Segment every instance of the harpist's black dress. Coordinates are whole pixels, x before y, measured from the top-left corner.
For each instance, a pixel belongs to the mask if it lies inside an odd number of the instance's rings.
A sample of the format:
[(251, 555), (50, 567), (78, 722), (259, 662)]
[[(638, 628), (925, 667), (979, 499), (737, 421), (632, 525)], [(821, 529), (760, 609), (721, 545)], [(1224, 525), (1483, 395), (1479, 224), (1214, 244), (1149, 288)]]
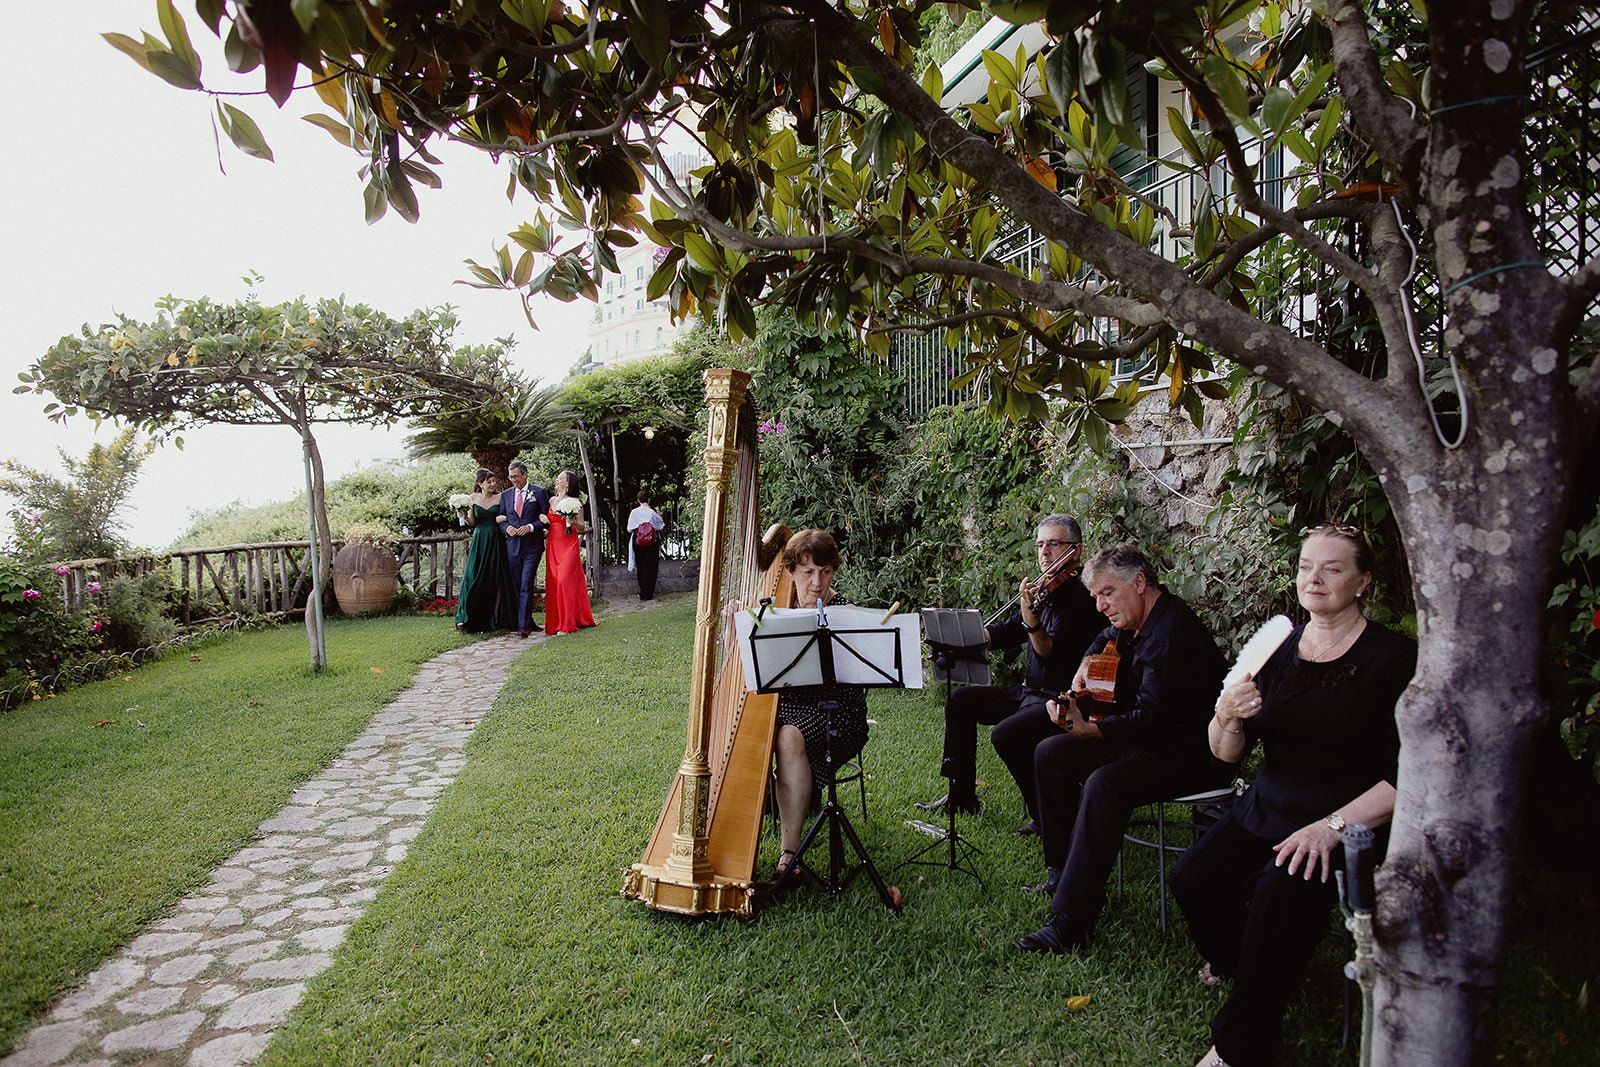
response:
[(1318, 941), (1330, 929), (1329, 913), (1336, 900), (1335, 882), (1307, 881), (1276, 866), (1272, 847), (1300, 828), (1319, 821), (1381, 781), (1396, 783), (1399, 742), (1394, 720), (1395, 703), (1415, 672), (1416, 643), (1370, 622), (1345, 654), (1330, 662), (1301, 661), (1296, 650), (1304, 627), (1297, 627), (1257, 676), (1262, 711), (1243, 722), (1248, 744), (1261, 740), (1265, 756), (1255, 781), (1239, 803), (1181, 858), (1170, 882), (1195, 942), (1216, 975), (1234, 978), (1229, 998), (1211, 1022), (1217, 1053), (1232, 1067), (1277, 1063), (1284, 1006), (1300, 979)]
[[(835, 768), (861, 752), (868, 738), (865, 690), (858, 685), (833, 684), (786, 689), (780, 692), (777, 713), (778, 725), (793, 725), (802, 732), (815, 781), (826, 781), (827, 717), (821, 706), (823, 701), (836, 701), (833, 722), (835, 732), (832, 745), (832, 761)], [(835, 593), (828, 606), (848, 604), (842, 596)]]

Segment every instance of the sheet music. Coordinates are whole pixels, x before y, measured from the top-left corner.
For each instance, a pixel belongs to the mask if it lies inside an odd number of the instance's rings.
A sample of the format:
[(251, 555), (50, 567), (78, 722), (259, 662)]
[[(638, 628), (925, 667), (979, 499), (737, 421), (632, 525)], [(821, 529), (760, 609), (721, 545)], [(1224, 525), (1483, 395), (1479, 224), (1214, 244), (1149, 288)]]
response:
[[(883, 610), (843, 604), (825, 609), (829, 628), (834, 632), (834, 674), (840, 684), (884, 686), (884, 674), (869, 664), (876, 661), (887, 669), (893, 664), (897, 633), (900, 652), (899, 671), (907, 688), (923, 688), (920, 619), (916, 613), (897, 614), (882, 623)], [(734, 618), (746, 688), (754, 691), (758, 686), (756, 663), (751, 651), (752, 634), (760, 634), (762, 672), (770, 676), (785, 666), (780, 680), (769, 677), (763, 680), (786, 687), (822, 684), (821, 662), (815, 651), (804, 652), (816, 629), (816, 609), (767, 609), (758, 628), (752, 611), (740, 611)]]

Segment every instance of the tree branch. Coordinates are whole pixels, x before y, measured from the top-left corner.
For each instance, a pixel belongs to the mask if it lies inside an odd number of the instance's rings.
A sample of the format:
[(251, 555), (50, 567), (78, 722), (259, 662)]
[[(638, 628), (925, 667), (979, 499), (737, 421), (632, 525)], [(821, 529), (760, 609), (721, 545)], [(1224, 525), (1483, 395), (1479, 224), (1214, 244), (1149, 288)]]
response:
[[(1094, 316), (1116, 318), (1143, 326), (1161, 320), (1158, 311), (1147, 303), (1093, 293), (1064, 282), (1039, 282), (1016, 274), (999, 265), (959, 259), (914, 256), (884, 249), (864, 240), (836, 233), (812, 237), (762, 236), (726, 224), (693, 199), (667, 170), (656, 148), (651, 148), (657, 166), (646, 171), (651, 188), (681, 217), (700, 226), (739, 251), (850, 253), (885, 265), (900, 279), (920, 274), (968, 277), (989, 283), (1021, 299), (1054, 310), (1071, 310)], [(662, 171), (664, 179), (651, 172)]]
[(1331, 35), (1338, 82), (1344, 104), (1360, 132), (1398, 178), (1409, 198), (1418, 194), (1427, 126), (1416, 118), (1415, 108), (1394, 94), (1383, 77), (1368, 32), (1366, 14), (1356, 0), (1334, 0), (1324, 18)]
[(1415, 413), (1378, 388), (1376, 383), (1339, 363), (1323, 349), (1285, 329), (1261, 321), (1201, 286), (1187, 272), (1112, 228), (1099, 223), (1036, 182), (987, 141), (964, 130), (900, 68), (866, 40), (853, 20), (817, 0), (795, 0), (795, 6), (816, 18), (830, 47), (851, 65), (868, 68), (880, 83), (883, 102), (913, 121), (934, 154), (986, 185), (1022, 219), (1048, 238), (1059, 241), (1110, 277), (1125, 279), (1126, 286), (1152, 303), (1179, 332), (1213, 348), (1234, 362), (1246, 366), (1325, 409), (1341, 412), (1346, 424), (1363, 426), (1375, 440), (1392, 434), (1392, 421), (1414, 419)]

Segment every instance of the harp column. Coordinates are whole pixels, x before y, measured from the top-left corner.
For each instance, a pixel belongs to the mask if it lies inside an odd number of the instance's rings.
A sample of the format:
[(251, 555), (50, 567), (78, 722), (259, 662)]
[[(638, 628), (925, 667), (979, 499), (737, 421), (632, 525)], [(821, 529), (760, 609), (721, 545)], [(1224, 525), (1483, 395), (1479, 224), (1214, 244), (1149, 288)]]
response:
[(706, 748), (717, 667), (716, 649), (721, 622), (720, 579), (726, 563), (727, 495), (737, 461), (737, 422), (751, 376), (737, 370), (715, 369), (706, 371), (708, 426), (705, 452), (706, 488), (698, 594), (698, 612), (693, 652), (689, 715), (685, 752), (678, 771), (679, 815), (667, 867), (702, 881), (713, 874), (707, 861), (708, 805), (711, 777)]

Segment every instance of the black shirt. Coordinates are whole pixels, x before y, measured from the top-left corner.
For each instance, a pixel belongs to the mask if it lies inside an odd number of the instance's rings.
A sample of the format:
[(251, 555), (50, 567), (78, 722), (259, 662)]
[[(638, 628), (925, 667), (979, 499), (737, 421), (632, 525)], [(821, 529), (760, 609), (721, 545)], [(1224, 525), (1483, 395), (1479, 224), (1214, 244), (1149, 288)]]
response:
[(1052, 649), (1047, 657), (1039, 657), (1025, 629), (1020, 609), (988, 629), (991, 648), (1000, 649), (1026, 645), (1027, 661), (1025, 678), (1027, 686), (1056, 693), (1066, 692), (1089, 644), (1105, 623), (1105, 619), (1095, 607), (1093, 598), (1079, 580), (1069, 579), (1048, 594), (1038, 612), (1041, 629), (1052, 639)]
[(1263, 742), (1264, 758), (1252, 787), (1246, 793), (1238, 819), (1243, 827), (1258, 836), (1278, 840), (1327, 815), (1383, 780), (1395, 784), (1399, 744), (1394, 718), (1395, 704), (1416, 670), (1417, 644), (1401, 635), (1369, 622), (1348, 651), (1332, 662), (1301, 661), (1296, 650), (1305, 626), (1297, 627), (1259, 673), (1257, 685), (1263, 699), (1260, 713), (1243, 721), (1248, 743)]
[(1210, 751), (1207, 730), (1227, 664), (1203, 622), (1183, 600), (1171, 592), (1162, 591), (1137, 634), (1114, 627), (1107, 628), (1092, 641), (1087, 652), (1098, 653), (1114, 638), (1121, 656), (1115, 690), (1115, 711), (1098, 722), (1102, 736), (1115, 747), (1154, 750), (1189, 750), (1201, 759)]

